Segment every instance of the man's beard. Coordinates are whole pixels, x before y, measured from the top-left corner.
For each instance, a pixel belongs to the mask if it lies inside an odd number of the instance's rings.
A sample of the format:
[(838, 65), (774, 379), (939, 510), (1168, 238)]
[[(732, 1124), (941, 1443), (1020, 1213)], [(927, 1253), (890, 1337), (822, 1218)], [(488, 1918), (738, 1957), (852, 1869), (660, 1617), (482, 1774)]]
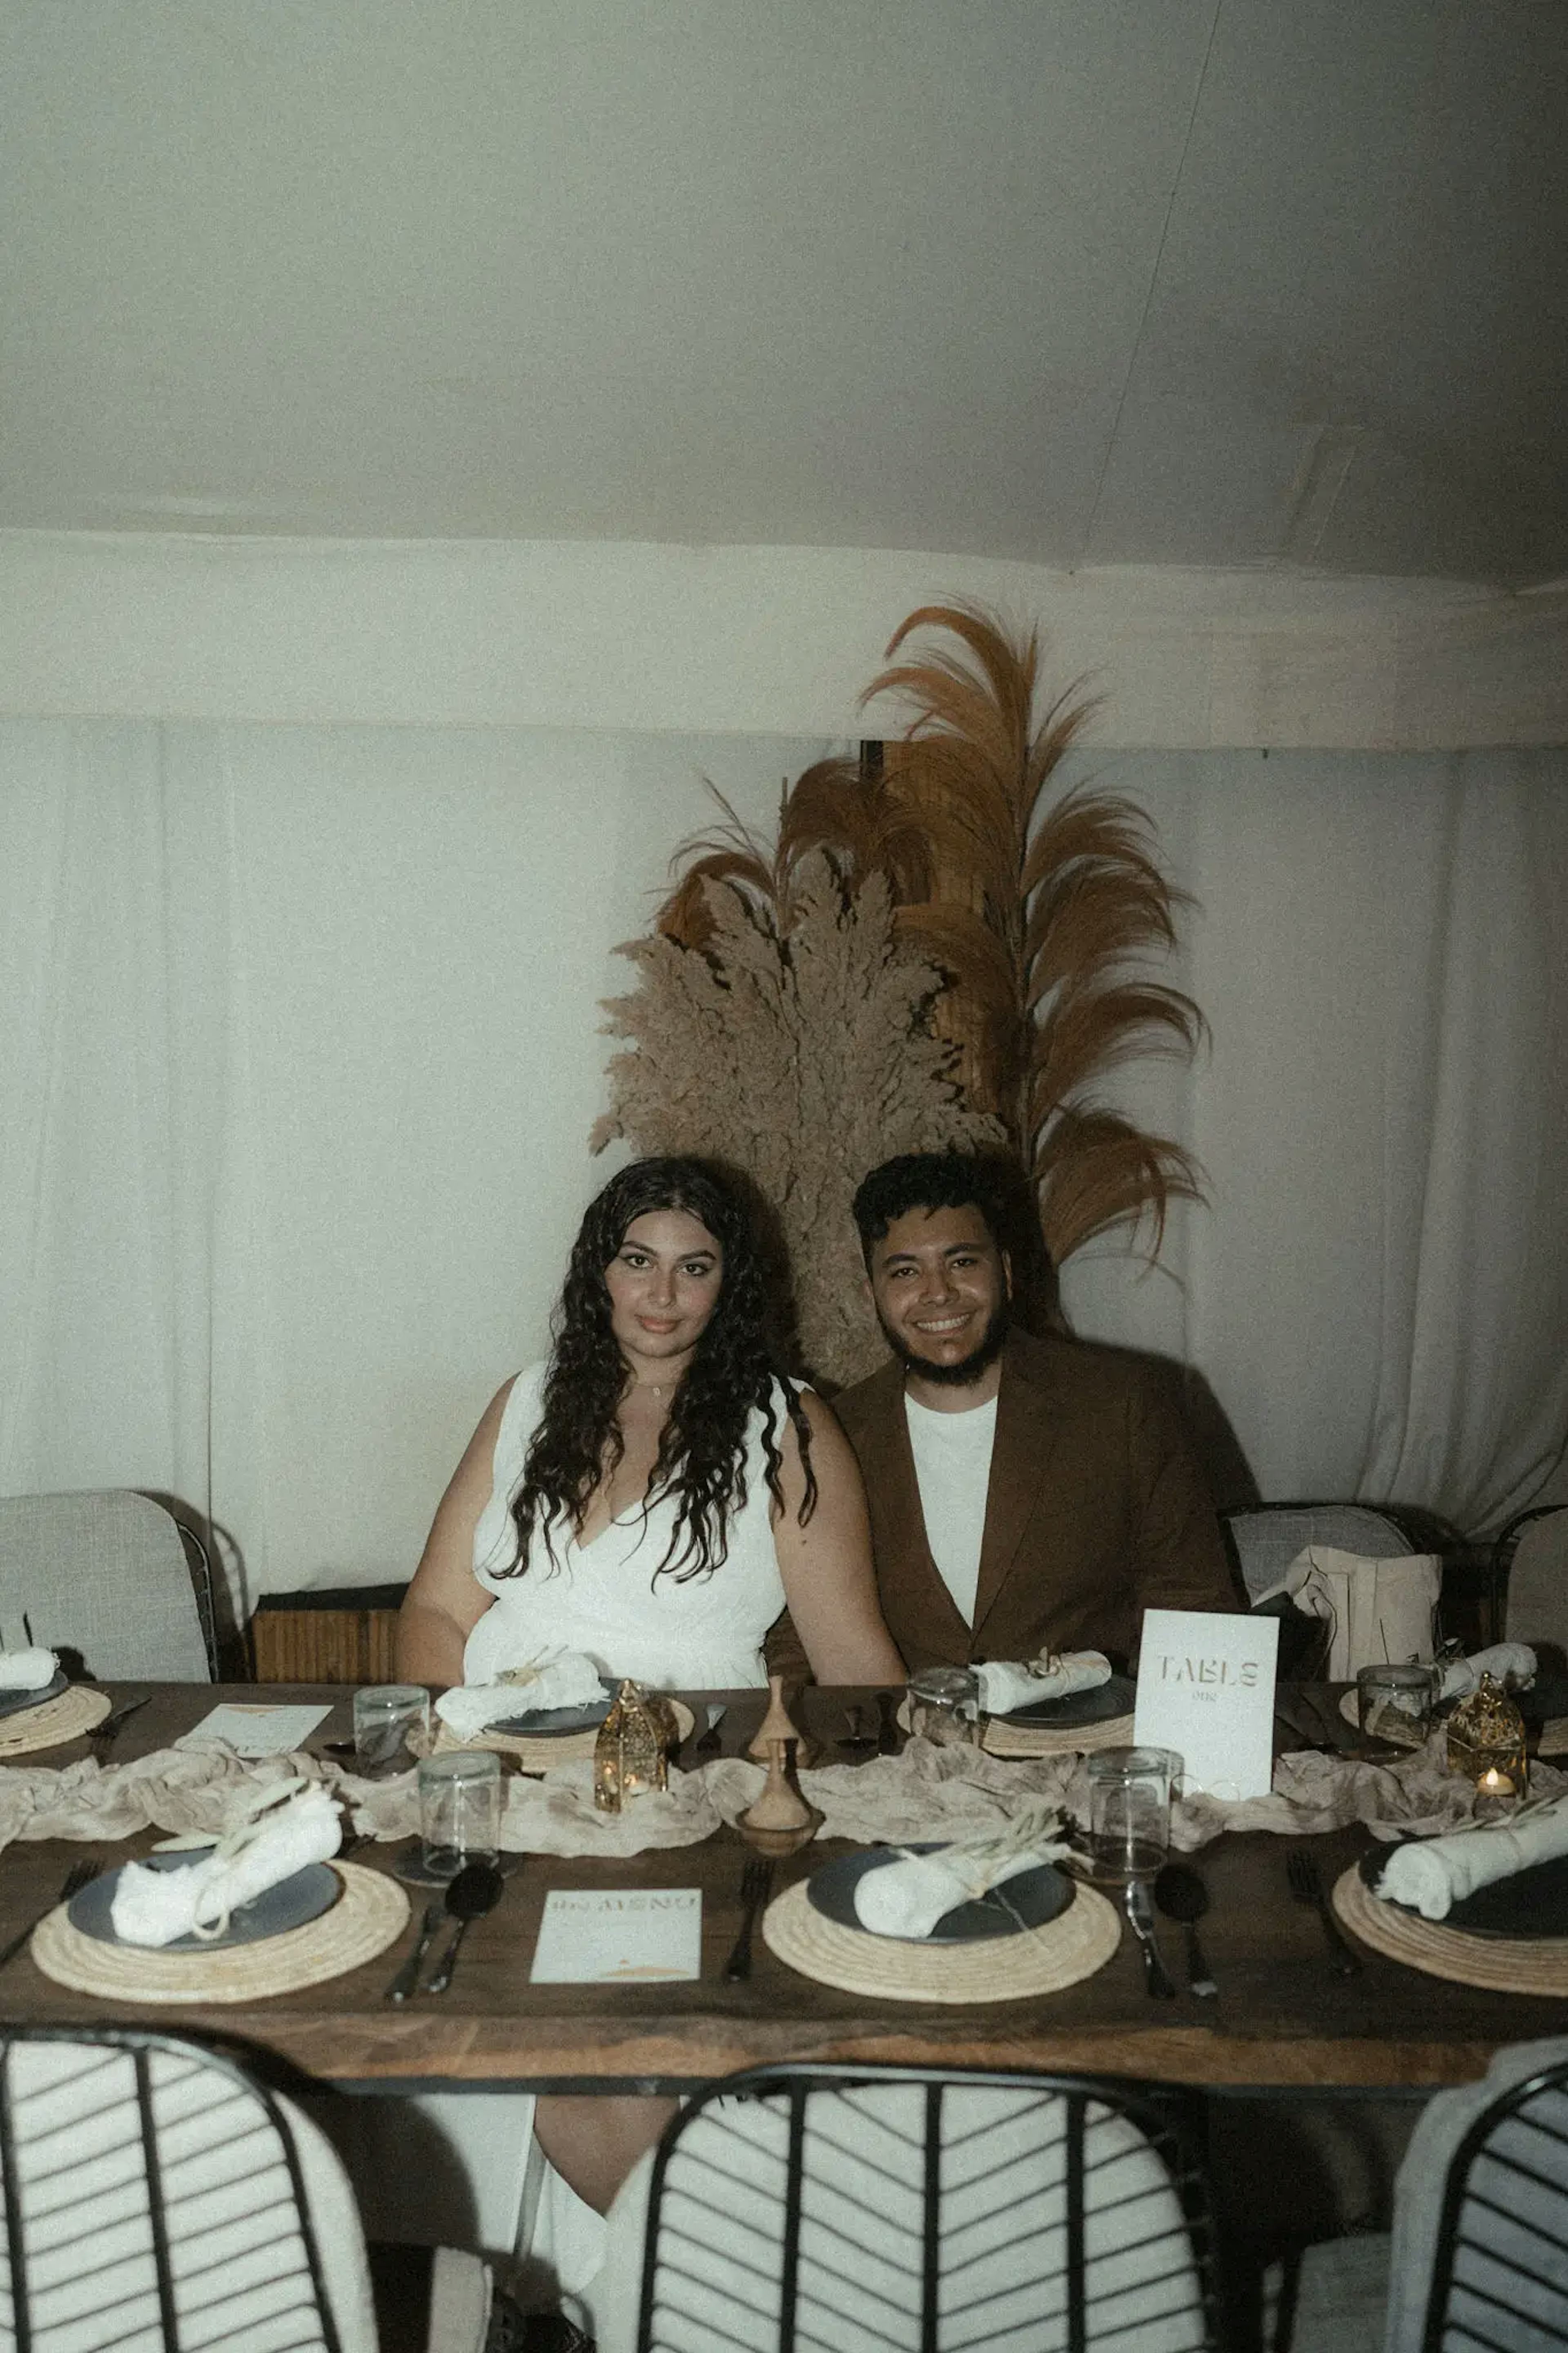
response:
[(878, 1313), (878, 1320), (888, 1345), (906, 1370), (935, 1385), (960, 1388), (976, 1383), (1000, 1355), (1009, 1330), (1010, 1303), (1005, 1299), (998, 1303), (976, 1348), (968, 1356), (952, 1364), (933, 1362), (913, 1351)]

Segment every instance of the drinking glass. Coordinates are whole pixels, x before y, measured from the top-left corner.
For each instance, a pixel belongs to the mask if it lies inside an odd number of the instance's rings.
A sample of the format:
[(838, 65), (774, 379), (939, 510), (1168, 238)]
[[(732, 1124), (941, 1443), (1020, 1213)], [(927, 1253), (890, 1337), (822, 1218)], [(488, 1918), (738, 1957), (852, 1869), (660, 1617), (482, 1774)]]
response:
[(907, 1710), (910, 1734), (941, 1745), (978, 1745), (981, 1736), (980, 1688), (978, 1676), (969, 1670), (934, 1667), (911, 1675), (907, 1687)]
[(1148, 1879), (1156, 1874), (1168, 1857), (1171, 1787), (1182, 1773), (1182, 1757), (1168, 1749), (1126, 1746), (1091, 1753), (1085, 1761), (1089, 1787), (1089, 1847), (1095, 1875), (1114, 1880)]
[(416, 1727), (423, 1736), (428, 1733), (430, 1715), (429, 1692), (417, 1686), (380, 1686), (355, 1690), (353, 1703), (353, 1732), (356, 1768), (361, 1774), (380, 1778), (411, 1769), (416, 1760), (409, 1738)]
[(1423, 1746), (1428, 1733), (1438, 1684), (1438, 1670), (1430, 1662), (1367, 1664), (1357, 1672), (1357, 1705), (1363, 1733), (1397, 1746), (1414, 1749)]
[(419, 1763), (417, 1787), (424, 1870), (432, 1877), (452, 1877), (472, 1861), (497, 1862), (501, 1810), (500, 1758), (492, 1751), (448, 1751), (426, 1758)]

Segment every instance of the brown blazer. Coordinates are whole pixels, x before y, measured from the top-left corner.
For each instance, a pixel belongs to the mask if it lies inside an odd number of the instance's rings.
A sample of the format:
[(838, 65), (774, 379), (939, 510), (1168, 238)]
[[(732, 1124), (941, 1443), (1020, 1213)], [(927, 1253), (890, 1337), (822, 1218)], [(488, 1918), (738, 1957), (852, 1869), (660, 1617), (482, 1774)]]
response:
[(880, 1602), (889, 1629), (911, 1672), (929, 1665), (1031, 1658), (1043, 1649), (1101, 1648), (1121, 1662), (1135, 1654), (1146, 1606), (1226, 1610), (1246, 1607), (1234, 1583), (1215, 1514), (1182, 1419), (1174, 1377), (1157, 1366), (1071, 1340), (1012, 1333), (1005, 1345), (973, 1630), (965, 1624), (934, 1564), (928, 1545), (904, 1408), (902, 1366), (894, 1362), (835, 1399), (835, 1409), (856, 1451), (867, 1487)]

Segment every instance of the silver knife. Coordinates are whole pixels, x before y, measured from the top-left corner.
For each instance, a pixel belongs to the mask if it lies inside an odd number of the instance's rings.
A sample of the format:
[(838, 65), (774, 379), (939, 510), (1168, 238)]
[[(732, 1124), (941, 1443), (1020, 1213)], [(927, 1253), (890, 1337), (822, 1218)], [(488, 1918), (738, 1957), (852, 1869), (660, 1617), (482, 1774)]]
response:
[(443, 1904), (436, 1901), (426, 1907), (415, 1947), (385, 1990), (384, 2000), (400, 2003), (414, 1995), (424, 1958), (445, 1915)]
[(1147, 1993), (1152, 1997), (1173, 2000), (1176, 1989), (1166, 1970), (1160, 1955), (1154, 1930), (1152, 1899), (1147, 1885), (1140, 1881), (1129, 1881), (1125, 1901), (1127, 1915), (1142, 1947)]

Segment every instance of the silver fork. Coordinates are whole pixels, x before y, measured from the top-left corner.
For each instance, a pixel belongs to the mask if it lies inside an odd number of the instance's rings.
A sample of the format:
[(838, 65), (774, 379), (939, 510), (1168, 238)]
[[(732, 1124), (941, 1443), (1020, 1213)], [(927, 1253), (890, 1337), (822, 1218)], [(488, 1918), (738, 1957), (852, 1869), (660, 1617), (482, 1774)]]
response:
[(773, 1865), (766, 1858), (755, 1857), (747, 1861), (742, 1875), (741, 1894), (744, 1908), (742, 1928), (722, 1973), (726, 1980), (733, 1982), (750, 1978), (752, 1966), (752, 1941), (756, 1918), (769, 1898)]
[(101, 1865), (83, 1860), (73, 1865), (68, 1873), (57, 1898), (44, 1907), (0, 1951), (0, 1969), (9, 1963), (28, 1942), (35, 1929), (61, 1904), (67, 1904), (99, 1874)]
[(150, 1701), (151, 1694), (144, 1694), (119, 1705), (86, 1736), (89, 1744), (97, 1753), (106, 1752), (114, 1743), (126, 1722)]

